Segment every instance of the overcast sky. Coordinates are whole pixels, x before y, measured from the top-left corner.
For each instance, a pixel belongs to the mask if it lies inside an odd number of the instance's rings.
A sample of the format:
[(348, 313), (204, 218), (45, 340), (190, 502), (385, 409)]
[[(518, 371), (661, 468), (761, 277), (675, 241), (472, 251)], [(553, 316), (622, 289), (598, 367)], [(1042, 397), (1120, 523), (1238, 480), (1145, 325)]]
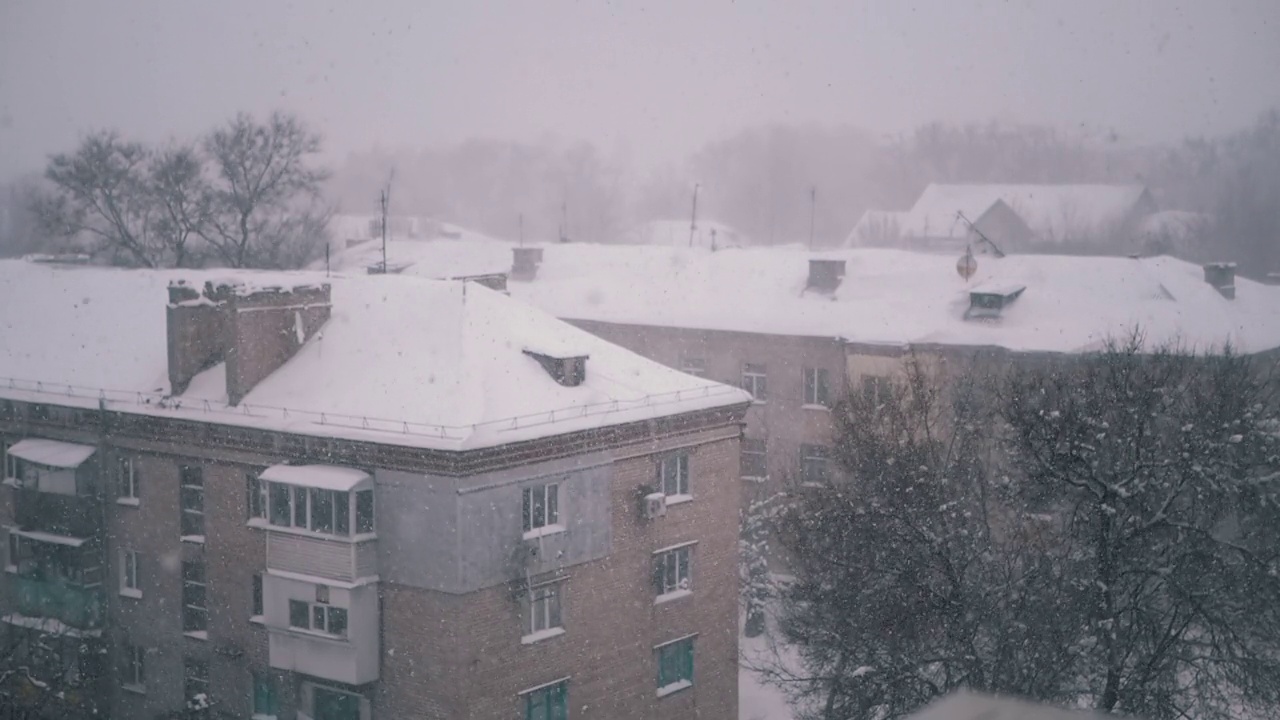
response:
[(85, 130), (110, 126), (147, 141), (194, 135), (241, 109), (261, 114), (277, 108), (297, 111), (324, 133), (335, 158), (362, 148), (442, 145), (472, 136), (532, 139), (545, 134), (592, 140), (609, 152), (625, 151), (640, 167), (678, 159), (705, 142), (749, 125), (774, 122), (852, 123), (880, 133), (903, 131), (931, 120), (1001, 120), (1115, 128), (1124, 139), (1155, 140), (1234, 129), (1280, 101), (1280, 1), (1066, 0), (939, 0), (935, 2), (716, 2), (705, 0), (662, 2), (501, 2), (190, 0), (0, 0), (0, 177), (39, 168), (48, 152), (69, 148)]

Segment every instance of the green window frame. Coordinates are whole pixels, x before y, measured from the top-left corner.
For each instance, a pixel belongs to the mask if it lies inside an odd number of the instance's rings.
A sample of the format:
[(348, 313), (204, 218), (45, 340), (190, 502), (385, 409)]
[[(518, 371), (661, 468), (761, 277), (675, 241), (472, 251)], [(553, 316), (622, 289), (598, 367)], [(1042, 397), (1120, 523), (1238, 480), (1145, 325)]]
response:
[(694, 637), (688, 637), (665, 644), (656, 648), (657, 662), (657, 686), (659, 691), (671, 692), (693, 685), (694, 653)]
[(522, 694), (525, 720), (568, 720), (568, 681), (559, 681)]
[(270, 717), (279, 715), (279, 697), (275, 682), (270, 676), (254, 672), (253, 677), (253, 693), (251, 705), (252, 714), (256, 717), (261, 716)]

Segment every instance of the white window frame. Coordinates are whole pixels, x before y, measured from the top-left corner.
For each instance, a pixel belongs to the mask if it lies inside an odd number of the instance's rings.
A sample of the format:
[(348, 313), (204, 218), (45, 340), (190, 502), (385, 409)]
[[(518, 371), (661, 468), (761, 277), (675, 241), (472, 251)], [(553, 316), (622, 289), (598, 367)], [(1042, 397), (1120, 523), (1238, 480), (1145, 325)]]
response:
[[(265, 488), (265, 517), (250, 517), (249, 525), (279, 529), (289, 532), (348, 541), (358, 541), (376, 537), (377, 514), (376, 509), (376, 500), (372, 487), (358, 487), (347, 491), (333, 490), (264, 480), (261, 487)], [(333, 530), (315, 530), (315, 510), (318, 493), (330, 493), (334, 496), (332, 516)], [(274, 497), (281, 489), (288, 494), (288, 525), (274, 522), (276, 507)], [(337, 532), (337, 503), (336, 498), (339, 494), (347, 497), (347, 531), (344, 535)], [(367, 492), (370, 500), (371, 512), (371, 526), (368, 531), (361, 531), (359, 505), (362, 494)], [(300, 498), (305, 504), (305, 516), (299, 520)]]
[(118, 458), (117, 469), (117, 493), (116, 502), (121, 505), (137, 507), (140, 503), (140, 498), (138, 492), (136, 467), (133, 457), (123, 455)]
[(829, 374), (826, 368), (819, 368), (805, 367), (803, 371), (804, 389), (804, 406), (811, 408), (830, 408), (830, 393)]
[[(205, 514), (204, 475), (203, 468), (197, 465), (184, 465), (179, 468), (180, 476), (180, 523), (185, 525), (187, 517), (198, 518), (200, 533), (181, 534), (181, 540), (185, 542), (201, 543), (205, 542)], [(200, 508), (189, 507), (186, 502), (188, 495), (186, 491), (197, 490), (200, 501)], [(188, 484), (186, 469), (196, 470), (200, 478), (200, 485)], [(180, 527), (180, 531), (187, 528)]]
[[(521, 494), (521, 507), (523, 538), (528, 539), (564, 531), (565, 527), (561, 521), (560, 482), (548, 483), (524, 487)], [(536, 516), (535, 510), (538, 506), (534, 503), (541, 496), (542, 518)]]
[(16, 533), (17, 528), (5, 526), (3, 529), (5, 536), (5, 572), (17, 573), (21, 562), (21, 553), (19, 545), (19, 537)]
[(124, 648), (125, 661), (121, 681), (121, 688), (137, 693), (145, 693), (146, 684), (145, 669), (145, 648), (126, 642)]
[[(801, 466), (800, 472), (801, 486), (806, 487), (828, 487), (831, 481), (831, 450), (828, 446), (812, 444), (802, 444), (800, 451)], [(824, 478), (819, 481), (808, 479), (806, 470), (810, 462), (822, 461)], [(822, 452), (821, 456), (808, 453), (815, 449), (820, 449)]]
[(6, 441), (0, 442), (0, 453), (3, 457), (3, 468), (4, 477), (0, 479), (8, 480), (12, 480), (13, 484), (17, 484), (18, 472), (17, 466), (18, 462), (18, 458), (9, 454), (9, 449), (13, 443)]
[(657, 592), (654, 604), (659, 604), (692, 594), (692, 560), (694, 543), (692, 542), (654, 552), (655, 578), (661, 583), (661, 587), (654, 587)]
[(119, 549), (119, 594), (124, 597), (141, 598), (142, 594), (139, 582), (139, 552), (129, 549)]
[(524, 633), (521, 643), (529, 644), (560, 635), (564, 633), (563, 580), (537, 584), (526, 593), (524, 605)]
[(740, 385), (752, 395), (754, 404), (765, 404), (768, 398), (767, 377), (767, 364), (743, 362)]
[[(182, 599), (182, 623), (184, 635), (198, 639), (208, 639), (209, 610), (207, 568), (204, 562), (184, 561), (182, 571), (183, 594)], [(188, 586), (203, 588), (204, 605), (195, 605), (187, 603), (186, 591)], [(202, 628), (188, 629), (186, 619), (188, 610), (203, 614)], [(185, 566), (189, 564), (201, 566), (201, 581), (188, 579)]]
[[(350, 635), (350, 613), (349, 608), (334, 605), (329, 602), (329, 587), (324, 585), (316, 585), (316, 601), (309, 601), (297, 598), (289, 598), (287, 623), (291, 631), (314, 634), (335, 639), (348, 639)], [(293, 603), (307, 605), (307, 626), (295, 625), (293, 615)], [(333, 623), (332, 615), (339, 612), (343, 614), (344, 620), (342, 633), (338, 634), (329, 630)], [(317, 613), (323, 618), (322, 622), (318, 625), (316, 621)]]
[(692, 499), (689, 453), (684, 451), (663, 455), (658, 462), (658, 476), (657, 480), (659, 491), (666, 495), (668, 505)]
[[(753, 455), (758, 455), (760, 458), (760, 463), (765, 473), (758, 475), (748, 474), (745, 470), (746, 463), (740, 461), (740, 474), (742, 479), (756, 482), (762, 482), (768, 479), (767, 448), (768, 446), (767, 439), (763, 438), (751, 438), (743, 437), (741, 441), (740, 452), (740, 456)], [(748, 449), (747, 442), (759, 443), (759, 449)]]

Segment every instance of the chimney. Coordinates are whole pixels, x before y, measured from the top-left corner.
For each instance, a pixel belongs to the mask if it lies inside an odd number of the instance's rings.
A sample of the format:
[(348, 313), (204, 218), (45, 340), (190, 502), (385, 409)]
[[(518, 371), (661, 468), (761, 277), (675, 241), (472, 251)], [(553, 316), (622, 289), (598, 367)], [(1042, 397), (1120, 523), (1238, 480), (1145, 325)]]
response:
[(512, 280), (530, 281), (535, 278), (543, 258), (543, 249), (534, 247), (515, 247), (513, 251), (513, 264), (510, 276)]
[(168, 372), (171, 394), (176, 395), (183, 393), (195, 375), (223, 360), (227, 344), (224, 305), (231, 289), (225, 285), (214, 286), (211, 282), (206, 284), (203, 292), (179, 279), (168, 286), (169, 301), (166, 310), (166, 320), (168, 360)]
[(1215, 288), (1222, 296), (1228, 299), (1235, 299), (1235, 285), (1236, 263), (1226, 262), (1216, 262), (1203, 265), (1205, 281)]
[(261, 288), (235, 287), (225, 307), (227, 344), (226, 361), (226, 384), (229, 404), (236, 405), (261, 381), (283, 365), (329, 319), (331, 311), (330, 284), (301, 285), (290, 288), (273, 287)]
[(809, 273), (805, 289), (823, 293), (832, 293), (839, 287), (845, 275), (845, 260), (820, 259), (809, 259)]

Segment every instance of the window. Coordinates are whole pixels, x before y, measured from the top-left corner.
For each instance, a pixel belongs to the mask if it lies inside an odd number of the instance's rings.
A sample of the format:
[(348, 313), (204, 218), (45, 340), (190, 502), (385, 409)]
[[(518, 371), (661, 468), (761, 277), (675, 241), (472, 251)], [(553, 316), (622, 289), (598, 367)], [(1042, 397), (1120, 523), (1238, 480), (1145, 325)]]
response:
[(691, 590), (690, 567), (691, 546), (685, 546), (658, 553), (655, 557), (655, 589), (658, 596), (664, 596)]
[(804, 368), (804, 405), (830, 406), (828, 381), (828, 370), (821, 368)]
[(525, 488), (523, 492), (522, 508), (523, 528), (526, 533), (530, 533), (558, 525), (559, 518), (558, 505), (558, 484), (552, 483)]
[(203, 539), (204, 533), (204, 501), (202, 471), (200, 467), (192, 466), (182, 466), (181, 471), (180, 489), (181, 509), (181, 534), (184, 538)]
[(561, 597), (561, 587), (559, 582), (533, 587), (526, 596), (525, 609), (526, 619), (525, 638), (551, 635), (551, 631), (562, 628)]
[(19, 476), (17, 465), (18, 463), (18, 458), (9, 454), (8, 450), (11, 444), (7, 442), (0, 442), (0, 453), (3, 457), (3, 464), (4, 478), (12, 478), (16, 480)]
[(270, 512), (269, 521), (272, 525), (287, 527), (292, 526), (292, 507), (293, 487), (279, 483), (269, 483)]
[(567, 681), (560, 681), (527, 692), (522, 695), (524, 707), (524, 714), (525, 720), (567, 720), (568, 716), (567, 693)]
[(689, 637), (665, 644), (656, 648), (658, 670), (657, 677), (658, 695), (662, 696), (692, 686), (693, 682), (693, 669), (694, 655), (693, 638)]
[(742, 377), (742, 388), (751, 393), (756, 402), (763, 402), (767, 401), (766, 365), (762, 364), (744, 363)]
[(828, 463), (828, 450), (825, 446), (815, 445), (801, 445), (801, 480), (803, 485), (814, 486), (826, 485), (830, 481)]
[(205, 661), (187, 657), (184, 662), (184, 689), (185, 697), (190, 707), (197, 708), (206, 707), (209, 701), (209, 694), (208, 667)]
[(883, 376), (871, 376), (869, 375), (862, 378), (862, 385), (863, 395), (866, 400), (872, 404), (879, 405), (883, 404), (889, 400), (891, 396), (891, 385), (888, 378)]
[(260, 479), (257, 473), (246, 473), (246, 498), (249, 518), (266, 518), (268, 504), (267, 489), (268, 483)]
[(312, 699), (312, 710), (311, 717), (315, 720), (360, 720), (362, 716), (362, 710), (363, 700), (360, 696), (320, 686), (313, 686)]
[[(351, 536), (351, 497), (349, 492), (296, 486), (275, 482), (260, 482), (258, 486), (249, 484), (251, 517), (265, 517), (271, 525), (303, 529), (322, 534), (343, 537)], [(362, 490), (355, 493), (355, 525), (357, 534), (373, 533), (374, 527), (373, 490)]]
[(261, 618), (264, 614), (264, 609), (263, 576), (260, 574), (254, 574), (252, 578), (252, 616), (255, 618)]
[(202, 562), (184, 562), (182, 563), (183, 581), (183, 630), (187, 633), (202, 633), (207, 631), (208, 615), (206, 596), (205, 568)]
[(119, 457), (118, 462), (118, 476), (117, 499), (125, 501), (138, 499), (137, 476), (133, 459), (128, 457)]
[(306, 528), (319, 533), (342, 536), (350, 536), (350, 519), (349, 496), (348, 492), (318, 489), (308, 489), (310, 509), (310, 526)]
[(20, 538), (16, 533), (14, 528), (4, 528), (6, 539), (6, 570), (17, 572), (21, 562), (21, 557)]
[(699, 357), (684, 356), (681, 360), (680, 369), (684, 372), (691, 375), (702, 377), (706, 377), (706, 363), (705, 358)]
[(251, 711), (254, 718), (265, 718), (276, 717), (279, 712), (279, 698), (274, 680), (269, 676), (259, 673), (253, 673), (253, 692), (251, 704)]
[(145, 648), (125, 643), (122, 649), (121, 685), (125, 687), (140, 692), (145, 686)]
[(373, 533), (375, 528), (374, 521), (374, 495), (373, 490), (361, 490), (356, 493), (356, 533), (361, 534)]
[(761, 480), (767, 478), (767, 461), (766, 450), (767, 444), (765, 439), (744, 438), (741, 440), (740, 457), (740, 463), (741, 467), (740, 474), (743, 479)]
[(325, 586), (316, 586), (316, 602), (312, 603), (294, 599), (289, 600), (289, 625), (293, 628), (327, 634), (338, 637), (347, 637), (347, 610), (329, 605), (329, 588)]
[(662, 493), (669, 496), (685, 496), (690, 495), (688, 460), (688, 454), (683, 452), (663, 457), (660, 462), (658, 483)]
[(142, 593), (140, 588), (138, 574), (138, 553), (132, 550), (122, 549), (120, 553), (120, 586), (119, 591), (121, 595), (131, 597), (141, 597)]

